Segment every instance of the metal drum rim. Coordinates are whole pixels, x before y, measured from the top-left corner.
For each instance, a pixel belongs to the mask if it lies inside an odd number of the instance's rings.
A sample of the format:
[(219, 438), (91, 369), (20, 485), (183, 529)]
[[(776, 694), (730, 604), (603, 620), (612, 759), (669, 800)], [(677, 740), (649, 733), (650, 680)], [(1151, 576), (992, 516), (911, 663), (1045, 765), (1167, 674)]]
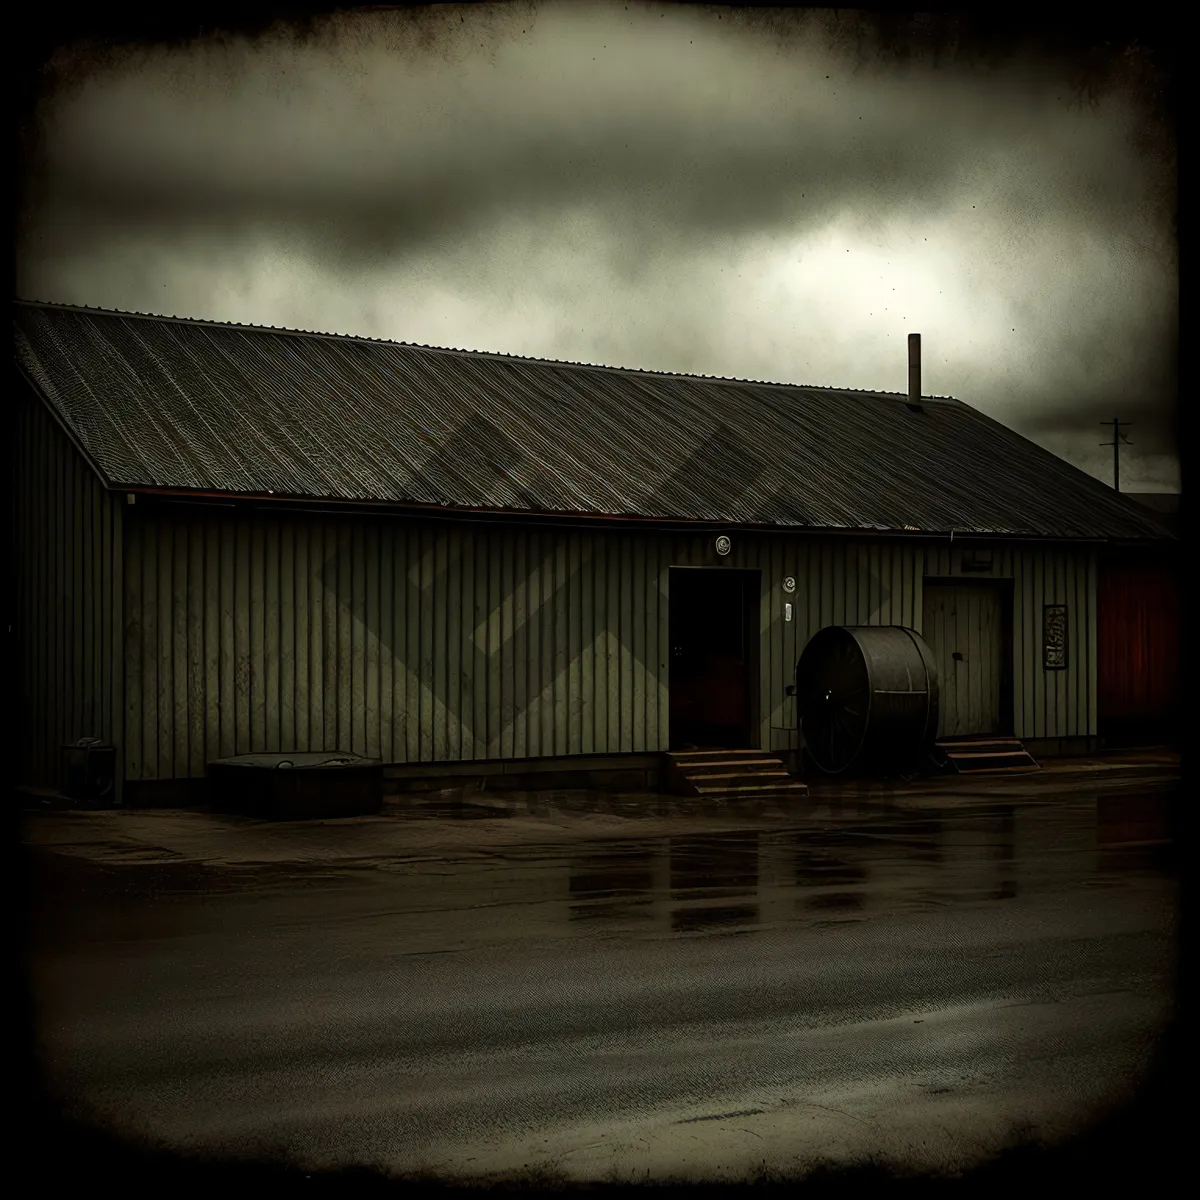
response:
[[(816, 641), (824, 635), (830, 635), (825, 639), (831, 642), (847, 638), (855, 645), (867, 677), (867, 709), (862, 720), (862, 731), (853, 752), (842, 766), (835, 768), (823, 765), (813, 753), (810, 744), (809, 753), (823, 773), (830, 775), (840, 775), (849, 770), (858, 760), (866, 743), (874, 695), (874, 684), (870, 658), (854, 633), (855, 627), (844, 625), (829, 625), (820, 630), (809, 639), (797, 662), (797, 674), (806, 654)], [(799, 726), (803, 736), (803, 717)]]
[(859, 762), (870, 739), (870, 721), (874, 706), (876, 680), (872, 657), (859, 633), (878, 635), (885, 631), (903, 633), (907, 642), (916, 653), (924, 672), (925, 688), (913, 693), (924, 697), (924, 716), (919, 736), (920, 744), (925, 745), (936, 740), (940, 701), (940, 682), (932, 653), (919, 631), (908, 625), (834, 625), (824, 626), (810, 637), (796, 662), (797, 678), (805, 657), (820, 639), (833, 643), (848, 636), (853, 642), (865, 670), (868, 696), (866, 712), (863, 719), (863, 731), (853, 753), (842, 766), (835, 768), (825, 765), (804, 736), (804, 713), (799, 714), (798, 726), (802, 741), (814, 763), (823, 774), (834, 776), (847, 772)]

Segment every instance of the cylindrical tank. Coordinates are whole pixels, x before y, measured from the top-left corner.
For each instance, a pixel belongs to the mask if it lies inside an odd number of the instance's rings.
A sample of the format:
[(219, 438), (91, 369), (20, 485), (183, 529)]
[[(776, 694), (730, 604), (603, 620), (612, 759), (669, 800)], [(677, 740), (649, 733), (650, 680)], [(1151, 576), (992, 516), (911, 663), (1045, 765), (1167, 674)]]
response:
[(831, 775), (847, 772), (896, 773), (915, 766), (935, 741), (938, 723), (938, 682), (934, 655), (916, 631), (903, 626), (829, 626), (816, 633), (805, 647), (797, 666), (797, 690), (800, 731), (806, 755), (822, 771)]

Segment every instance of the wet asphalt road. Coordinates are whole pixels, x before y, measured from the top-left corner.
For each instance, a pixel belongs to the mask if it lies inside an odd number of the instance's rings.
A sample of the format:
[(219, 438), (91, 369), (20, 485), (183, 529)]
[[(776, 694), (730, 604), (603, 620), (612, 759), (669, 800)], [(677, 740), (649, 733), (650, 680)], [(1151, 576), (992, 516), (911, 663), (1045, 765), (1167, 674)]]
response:
[(549, 1165), (570, 1175), (709, 1175), (875, 1152), (914, 1163), (950, 1165), (992, 1149), (1022, 1125), (1051, 1136), (1067, 1131), (1135, 1084), (1169, 1011), (1173, 980), (1175, 887), (1160, 850), (1162, 796), (1116, 796), (870, 820), (841, 830), (750, 833), (523, 849), (293, 879), (264, 876), (222, 892), (89, 892), (83, 901), (43, 895), (34, 951), (42, 1041), (59, 1087), (108, 1119), (185, 1146), (288, 1153), (314, 1165), (362, 1162), (455, 1175)]

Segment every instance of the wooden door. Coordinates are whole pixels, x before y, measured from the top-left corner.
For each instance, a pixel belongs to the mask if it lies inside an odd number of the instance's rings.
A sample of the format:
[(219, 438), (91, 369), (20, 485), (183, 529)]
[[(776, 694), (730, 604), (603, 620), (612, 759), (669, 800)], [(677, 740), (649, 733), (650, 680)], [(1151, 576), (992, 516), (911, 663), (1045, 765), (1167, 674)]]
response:
[(984, 584), (943, 584), (925, 581), (923, 636), (935, 656), (939, 676), (940, 694), (939, 737), (998, 734), (1005, 731), (1001, 703), (1004, 661), (1003, 598), (998, 588)]

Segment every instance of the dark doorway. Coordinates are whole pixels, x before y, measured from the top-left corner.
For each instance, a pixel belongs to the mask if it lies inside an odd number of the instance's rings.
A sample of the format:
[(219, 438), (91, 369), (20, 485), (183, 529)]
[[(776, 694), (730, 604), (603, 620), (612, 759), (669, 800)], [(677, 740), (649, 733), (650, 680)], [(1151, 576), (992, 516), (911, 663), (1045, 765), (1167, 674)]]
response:
[(755, 730), (760, 572), (728, 569), (672, 568), (670, 572), (670, 748), (751, 748), (757, 745)]

